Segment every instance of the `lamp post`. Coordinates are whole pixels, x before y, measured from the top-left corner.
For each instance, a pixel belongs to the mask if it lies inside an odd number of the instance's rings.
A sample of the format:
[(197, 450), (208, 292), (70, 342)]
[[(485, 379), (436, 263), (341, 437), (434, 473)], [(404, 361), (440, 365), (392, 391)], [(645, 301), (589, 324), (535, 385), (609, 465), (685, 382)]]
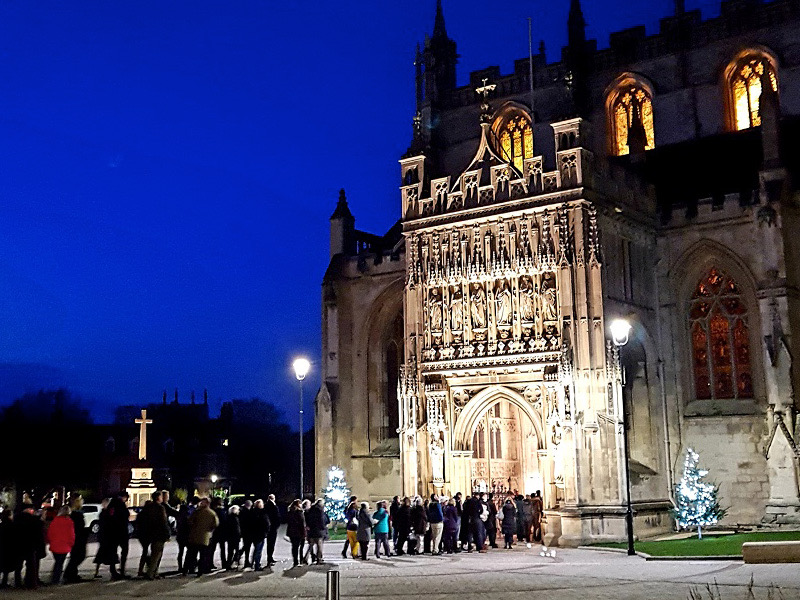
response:
[[(623, 419), (623, 433), (624, 459), (626, 486), (626, 508), (627, 548), (628, 555), (635, 555), (633, 523), (633, 517), (631, 497), (630, 463), (628, 429), (628, 417), (625, 405), (624, 398), (620, 396), (620, 403)], [(627, 320), (623, 319), (617, 319), (611, 322), (610, 328), (613, 342), (616, 349), (616, 360), (619, 361), (619, 349), (628, 343), (631, 326)]]
[(304, 487), (304, 477), (303, 450), (304, 440), (303, 395), (303, 382), (310, 369), (310, 362), (304, 358), (296, 358), (293, 363), (293, 367), (296, 377), (299, 382), (300, 391), (299, 400), (299, 424), (300, 428), (299, 435), (299, 451), (300, 473), (300, 498), (303, 499)]

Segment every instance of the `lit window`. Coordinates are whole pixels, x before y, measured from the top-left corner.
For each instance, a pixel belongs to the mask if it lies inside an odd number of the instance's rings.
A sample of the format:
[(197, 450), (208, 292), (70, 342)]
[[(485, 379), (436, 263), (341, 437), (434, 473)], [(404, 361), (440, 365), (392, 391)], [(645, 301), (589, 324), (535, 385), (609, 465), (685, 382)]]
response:
[(620, 85), (613, 93), (613, 101), (610, 105), (612, 126), (613, 153), (620, 156), (629, 154), (631, 147), (637, 144), (644, 146), (644, 150), (650, 150), (655, 147), (652, 99), (650, 95), (642, 86), (635, 84)]
[(718, 269), (713, 268), (699, 282), (692, 297), (689, 316), (695, 389), (697, 399), (718, 399), (753, 398), (752, 384), (747, 309), (737, 285), (734, 280)]
[(495, 133), (499, 141), (499, 153), (502, 158), (522, 173), (525, 159), (533, 158), (533, 135), (530, 122), (526, 115), (515, 112), (510, 117), (506, 116), (500, 122), (500, 126), (495, 128)]
[(732, 104), (735, 130), (742, 130), (761, 125), (760, 102), (762, 91), (762, 80), (766, 72), (773, 91), (777, 92), (778, 87), (776, 74), (767, 58), (748, 56), (737, 62), (731, 76), (730, 83), (730, 90), (732, 97)]

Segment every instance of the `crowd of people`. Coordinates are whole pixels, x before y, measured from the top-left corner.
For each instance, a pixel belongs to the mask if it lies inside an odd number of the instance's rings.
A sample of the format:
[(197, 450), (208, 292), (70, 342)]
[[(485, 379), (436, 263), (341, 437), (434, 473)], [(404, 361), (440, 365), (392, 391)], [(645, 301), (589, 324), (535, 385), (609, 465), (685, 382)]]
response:
[(353, 559), (368, 560), (370, 542), (374, 539), (374, 553), (376, 557), (410, 554), (426, 554), (437, 555), (476, 551), (483, 554), (490, 548), (497, 548), (498, 531), (503, 534), (504, 549), (511, 549), (516, 542), (530, 543), (541, 540), (543, 507), (541, 492), (528, 495), (510, 495), (496, 499), (492, 493), (481, 493), (464, 497), (459, 492), (449, 499), (432, 494), (426, 501), (419, 496), (412, 498), (395, 496), (390, 504), (386, 501), (378, 502), (376, 511), (372, 513), (368, 502), (359, 502), (356, 497), (351, 497), (345, 513), (347, 536), (341, 555), (346, 558), (348, 550)]
[[(375, 557), (484, 551), (497, 547), (498, 532), (502, 533), (506, 549), (513, 547), (515, 541), (529, 543), (541, 540), (542, 500), (539, 492), (526, 496), (518, 495), (497, 499), (490, 493), (441, 498), (434, 494), (428, 499), (404, 497), (378, 502), (374, 512), (368, 503), (351, 497), (344, 516), (346, 535), (341, 555), (368, 561), (370, 544), (374, 541)], [(178, 548), (178, 574), (202, 576), (218, 569), (232, 570), (241, 568), (261, 571), (276, 564), (275, 548), (281, 516), (274, 497), (225, 506), (221, 498), (194, 498), (176, 508), (170, 505), (168, 491), (156, 491), (135, 517), (135, 530), (141, 549), (137, 577), (153, 580), (162, 577), (159, 570), (165, 545), (173, 535), (172, 519)], [(15, 587), (35, 588), (43, 584), (38, 571), (48, 545), (54, 559), (49, 584), (85, 582), (77, 570), (86, 557), (89, 531), (82, 509), (83, 497), (74, 494), (50, 521), (27, 500), (18, 511), (4, 510), (0, 516), (0, 587), (9, 587), (9, 577), (13, 574)], [(131, 518), (127, 493), (123, 492), (104, 501), (100, 515), (94, 578), (102, 578), (101, 568), (108, 567), (111, 580), (130, 579), (127, 569)], [(330, 523), (322, 497), (314, 501), (295, 499), (288, 508), (286, 536), (291, 543), (292, 568), (311, 563), (324, 565), (324, 543), (329, 537)]]

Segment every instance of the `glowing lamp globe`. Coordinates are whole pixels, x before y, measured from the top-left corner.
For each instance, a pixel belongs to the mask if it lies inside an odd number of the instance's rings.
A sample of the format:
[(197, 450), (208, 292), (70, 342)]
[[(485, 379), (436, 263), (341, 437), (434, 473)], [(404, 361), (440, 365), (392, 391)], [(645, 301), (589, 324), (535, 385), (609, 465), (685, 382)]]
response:
[(293, 363), (293, 368), (295, 372), (296, 378), (300, 381), (304, 380), (310, 369), (310, 363), (307, 359), (303, 358), (296, 358)]
[(629, 339), (629, 334), (632, 328), (629, 322), (624, 319), (615, 319), (610, 326), (613, 343), (618, 346), (623, 346), (627, 344)]

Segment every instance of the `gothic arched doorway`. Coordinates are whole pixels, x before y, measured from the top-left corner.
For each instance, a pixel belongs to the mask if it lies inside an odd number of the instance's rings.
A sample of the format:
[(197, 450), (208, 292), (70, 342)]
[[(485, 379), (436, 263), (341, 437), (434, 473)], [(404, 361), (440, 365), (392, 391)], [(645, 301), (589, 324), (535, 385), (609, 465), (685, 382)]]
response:
[(476, 416), (472, 429), (471, 442), (472, 458), (470, 464), (471, 491), (490, 492), (501, 494), (512, 492), (516, 494), (529, 494), (539, 490), (544, 491), (543, 470), (540, 466), (542, 442), (538, 429), (528, 414), (515, 403), (500, 397)]

